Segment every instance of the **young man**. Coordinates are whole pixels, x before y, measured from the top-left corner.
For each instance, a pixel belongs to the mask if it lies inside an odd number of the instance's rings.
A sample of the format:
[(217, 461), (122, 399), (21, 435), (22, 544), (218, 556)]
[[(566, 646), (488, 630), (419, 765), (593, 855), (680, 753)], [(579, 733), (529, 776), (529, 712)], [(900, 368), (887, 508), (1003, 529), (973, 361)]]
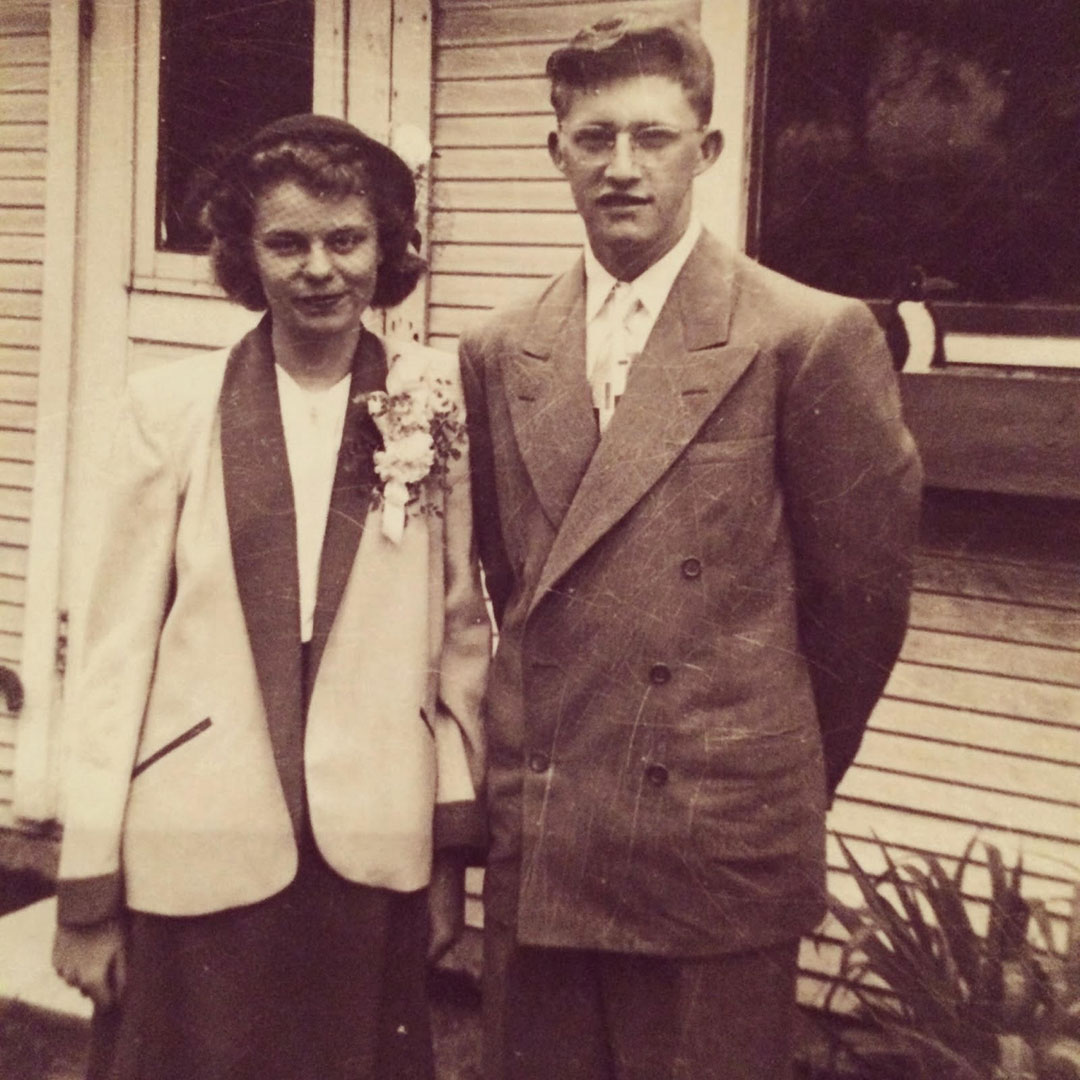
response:
[(581, 32), (547, 62), (558, 129), (548, 138), (552, 160), (569, 182), (589, 239), (583, 260), (530, 301), (498, 315), (462, 343), (481, 552), (501, 634), (487, 695), (491, 847), (486, 880), (486, 1032), (489, 1079), (780, 1080), (789, 1073), (797, 942), (824, 914), (824, 814), (896, 658), (905, 628), (920, 482), (918, 457), (903, 423), (888, 349), (866, 305), (812, 290), (754, 264), (704, 232), (692, 213), (692, 183), (721, 153), (721, 133), (709, 129), (713, 80), (709, 52), (687, 25), (639, 17), (606, 19)]

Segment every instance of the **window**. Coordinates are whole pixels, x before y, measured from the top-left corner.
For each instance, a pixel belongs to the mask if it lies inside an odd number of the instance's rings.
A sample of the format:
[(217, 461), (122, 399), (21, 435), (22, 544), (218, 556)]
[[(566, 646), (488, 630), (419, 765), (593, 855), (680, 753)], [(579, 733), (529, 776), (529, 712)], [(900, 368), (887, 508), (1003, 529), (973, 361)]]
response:
[(217, 295), (208, 270), (207, 242), (196, 225), (202, 186), (220, 153), (271, 120), (300, 111), (345, 115), (345, 0), (140, 0), (138, 7), (136, 84), (135, 207), (132, 283), (136, 292)]
[(314, 9), (312, 0), (161, 0), (156, 246), (160, 250), (183, 252), (205, 251), (208, 243), (198, 227), (199, 196), (216, 160), (230, 147), (266, 123), (283, 116), (312, 110)]
[(763, 262), (810, 284), (869, 299), (892, 299), (912, 273), (925, 277), (945, 329), (962, 332), (1080, 337), (1080, 138), (1080, 25), (1074, 0), (774, 0), (762, 39), (763, 101), (757, 174), (758, 215), (752, 245)]

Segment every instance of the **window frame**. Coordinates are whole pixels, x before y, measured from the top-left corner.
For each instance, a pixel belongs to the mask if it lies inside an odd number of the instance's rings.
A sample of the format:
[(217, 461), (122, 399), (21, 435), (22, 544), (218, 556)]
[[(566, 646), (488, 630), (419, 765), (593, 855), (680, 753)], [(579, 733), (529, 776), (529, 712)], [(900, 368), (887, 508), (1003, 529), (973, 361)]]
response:
[[(930, 302), (944, 334), (946, 371), (977, 368), (991, 371), (1052, 372), (1063, 376), (1080, 375), (1080, 305), (1056, 304), (961, 302), (935, 299)], [(749, 135), (750, 146), (746, 222), (746, 251), (755, 258), (760, 257), (760, 242), (764, 212), (765, 124), (769, 76), (769, 59), (775, 7), (767, 0), (750, 0), (754, 7), (754, 20), (757, 30), (752, 56), (754, 78)], [(863, 298), (878, 313), (889, 303), (882, 298)]]
[[(138, 7), (136, 46), (133, 236), (131, 287), (134, 292), (169, 293), (220, 298), (222, 291), (213, 282), (207, 255), (164, 251), (157, 249), (157, 210), (159, 103), (161, 56), (161, 0), (142, 0)], [(347, 0), (320, 0), (315, 5), (313, 111), (343, 117), (346, 104), (346, 36)]]

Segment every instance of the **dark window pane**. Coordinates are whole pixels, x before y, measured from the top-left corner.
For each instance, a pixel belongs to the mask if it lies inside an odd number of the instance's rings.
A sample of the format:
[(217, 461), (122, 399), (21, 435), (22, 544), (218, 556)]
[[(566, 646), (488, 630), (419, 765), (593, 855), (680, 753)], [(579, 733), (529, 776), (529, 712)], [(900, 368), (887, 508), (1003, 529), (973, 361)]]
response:
[(1022, 305), (1047, 309), (1080, 304), (1080, 13), (1075, 0), (775, 0), (764, 41), (765, 97), (757, 251), (765, 263), (820, 287), (869, 298), (889, 298), (915, 266), (923, 269), (947, 300), (979, 305)]
[(314, 0), (162, 0), (157, 248), (172, 251), (203, 251), (208, 245), (197, 226), (198, 193), (212, 164), (224, 150), (266, 123), (285, 115), (312, 109)]

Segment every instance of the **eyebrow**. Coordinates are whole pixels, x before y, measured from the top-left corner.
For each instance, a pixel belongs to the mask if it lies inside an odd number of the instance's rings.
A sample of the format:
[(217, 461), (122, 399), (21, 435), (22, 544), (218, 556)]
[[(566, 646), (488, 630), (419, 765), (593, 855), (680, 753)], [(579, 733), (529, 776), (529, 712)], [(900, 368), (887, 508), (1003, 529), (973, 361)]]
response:
[(624, 126), (618, 124), (613, 121), (596, 120), (583, 122), (575, 127), (571, 127), (570, 130), (585, 130), (595, 128), (620, 131), (639, 130), (645, 128), (663, 128), (669, 130), (679, 130), (678, 125), (663, 120), (644, 120), (634, 121)]

